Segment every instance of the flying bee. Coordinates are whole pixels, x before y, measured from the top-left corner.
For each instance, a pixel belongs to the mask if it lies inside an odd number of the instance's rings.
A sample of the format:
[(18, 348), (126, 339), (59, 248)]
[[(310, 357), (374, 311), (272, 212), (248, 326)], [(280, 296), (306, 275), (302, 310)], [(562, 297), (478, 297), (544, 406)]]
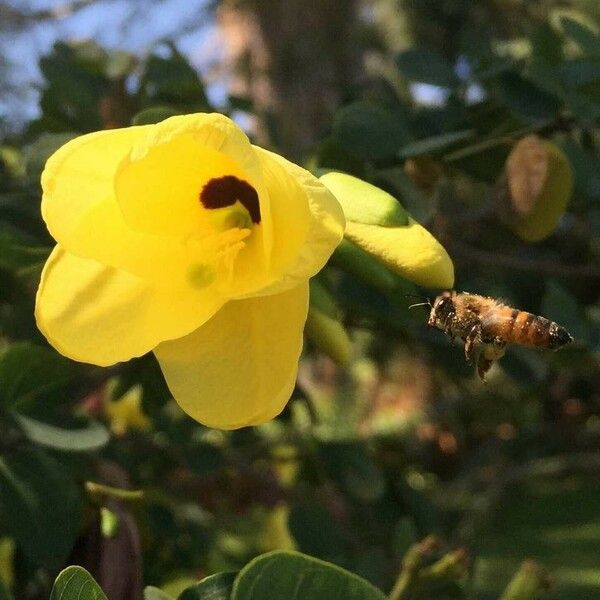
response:
[(431, 307), (428, 325), (443, 331), (453, 339), (457, 337), (463, 340), (466, 360), (472, 363), (476, 350), (479, 350), (476, 368), (482, 381), (494, 362), (503, 356), (507, 343), (535, 348), (542, 348), (555, 350), (573, 341), (572, 337), (562, 326), (541, 316), (512, 308), (493, 298), (463, 292), (447, 291), (438, 296)]

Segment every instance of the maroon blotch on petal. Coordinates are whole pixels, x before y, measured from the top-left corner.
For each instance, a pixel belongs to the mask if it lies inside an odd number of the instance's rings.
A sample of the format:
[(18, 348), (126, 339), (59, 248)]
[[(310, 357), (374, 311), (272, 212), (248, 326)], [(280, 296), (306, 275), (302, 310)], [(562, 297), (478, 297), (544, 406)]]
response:
[(210, 179), (203, 188), (200, 194), (200, 200), (203, 206), (207, 209), (212, 209), (223, 208), (234, 204), (238, 200), (247, 210), (253, 223), (258, 224), (261, 220), (260, 206), (257, 192), (249, 183), (232, 175), (228, 175), (223, 177)]

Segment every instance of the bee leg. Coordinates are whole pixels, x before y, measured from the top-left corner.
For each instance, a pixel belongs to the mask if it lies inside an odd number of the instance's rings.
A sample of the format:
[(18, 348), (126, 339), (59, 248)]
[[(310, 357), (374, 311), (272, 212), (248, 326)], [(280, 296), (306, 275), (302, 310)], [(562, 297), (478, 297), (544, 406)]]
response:
[(473, 359), (475, 344), (480, 338), (481, 331), (479, 325), (474, 325), (468, 334), (465, 339), (465, 344), (464, 348), (465, 356), (467, 362), (472, 363)]
[(500, 358), (504, 355), (507, 343), (502, 337), (497, 336), (493, 338), (492, 344), (493, 344), (496, 356), (496, 360)]
[(485, 377), (487, 373), (490, 369), (494, 362), (495, 361), (487, 357), (483, 351), (479, 356), (477, 364), (477, 368), (478, 374), (481, 380), (485, 382)]
[(477, 367), (478, 373), (482, 381), (485, 381), (485, 376), (495, 361), (500, 359), (505, 354), (506, 341), (500, 337), (498, 335), (489, 341), (485, 340), (486, 344), (478, 358)]

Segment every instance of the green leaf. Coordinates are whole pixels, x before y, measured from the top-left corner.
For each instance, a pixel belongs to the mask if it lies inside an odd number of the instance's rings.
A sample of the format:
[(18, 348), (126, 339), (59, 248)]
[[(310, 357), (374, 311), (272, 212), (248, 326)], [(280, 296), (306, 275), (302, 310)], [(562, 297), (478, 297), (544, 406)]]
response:
[(560, 20), (563, 31), (565, 35), (575, 42), (585, 54), (595, 56), (600, 56), (600, 38), (597, 33), (580, 22), (567, 16), (563, 16)]
[(185, 58), (172, 43), (166, 43), (172, 55), (166, 59), (153, 54), (146, 63), (140, 86), (145, 104), (165, 104), (180, 108), (209, 108), (203, 85), (197, 73)]
[(371, 102), (361, 101), (346, 105), (336, 113), (333, 123), (333, 137), (348, 154), (364, 160), (378, 160), (395, 157), (399, 149), (411, 141), (411, 135), (405, 122), (404, 113)]
[(546, 281), (546, 291), (542, 300), (541, 313), (547, 318), (556, 322), (560, 325), (566, 328), (573, 337), (580, 342), (587, 339), (590, 333), (589, 329), (583, 317), (581, 308), (575, 296), (565, 287), (553, 280)]
[(593, 203), (600, 203), (600, 160), (596, 153), (586, 150), (578, 143), (569, 138), (561, 141), (560, 146), (572, 165), (574, 171), (576, 192), (574, 196), (575, 201), (580, 195), (586, 201)]
[(22, 404), (29, 400), (51, 392), (66, 385), (71, 381), (74, 371), (72, 363), (51, 350), (25, 342), (19, 342), (11, 345), (0, 354), (0, 399), (5, 407), (14, 407)]
[(48, 158), (63, 145), (78, 135), (75, 133), (67, 132), (65, 133), (44, 133), (38, 137), (35, 141), (24, 149), (24, 155), (27, 175), (32, 179), (38, 180)]
[(354, 600), (383, 600), (387, 597), (379, 590), (365, 580), (356, 575), (334, 565), (296, 552), (275, 551), (258, 557), (241, 570), (235, 581), (231, 600), (272, 600), (276, 599), (295, 600), (331, 600), (335, 599)]
[(545, 91), (513, 71), (501, 74), (499, 80), (499, 94), (509, 109), (517, 116), (527, 121), (535, 121), (555, 118), (561, 107), (561, 102), (556, 96)]
[(310, 303), (322, 312), (333, 318), (338, 318), (340, 313), (339, 309), (334, 298), (326, 287), (317, 278), (313, 278), (309, 280), (310, 292)]
[(313, 304), (310, 304), (304, 331), (307, 338), (315, 345), (317, 349), (326, 354), (341, 366), (348, 366), (352, 356), (352, 343), (346, 330), (339, 317), (328, 315)]
[(207, 577), (198, 583), (184, 590), (178, 598), (178, 600), (230, 600), (233, 589), (234, 583), (237, 573), (235, 572), (222, 572)]
[[(433, 205), (431, 199), (424, 194), (407, 174), (401, 166), (376, 171), (373, 176), (373, 183), (378, 186), (388, 191), (396, 198), (400, 199), (403, 207), (411, 217), (422, 224), (429, 220), (433, 212)], [(432, 172), (430, 181), (438, 175), (434, 172)], [(429, 159), (416, 159), (422, 162)], [(428, 169), (427, 164), (423, 168)], [(425, 169), (422, 173), (427, 173)]]
[(106, 596), (98, 584), (86, 569), (79, 566), (69, 566), (58, 574), (51, 592), (50, 600), (108, 600)]
[(110, 438), (108, 431), (102, 424), (96, 421), (89, 421), (85, 428), (73, 429), (64, 428), (44, 423), (26, 416), (14, 413), (14, 416), (27, 438), (34, 443), (57, 450), (71, 452), (77, 452), (98, 450), (106, 444)]
[(346, 545), (344, 534), (340, 526), (332, 517), (331, 513), (318, 502), (298, 502), (292, 507), (288, 519), (288, 526), (291, 534), (298, 545), (299, 549), (311, 555), (324, 559), (331, 559), (341, 556), (344, 552)]
[(313, 160), (318, 168), (327, 169), (352, 173), (360, 177), (365, 175), (365, 165), (363, 161), (350, 153), (342, 147), (337, 139), (333, 135), (323, 139), (319, 144)]
[(153, 106), (145, 109), (137, 113), (132, 119), (132, 125), (142, 125), (158, 123), (168, 118), (179, 114), (176, 110), (168, 106)]
[(600, 81), (600, 63), (593, 61), (576, 59), (578, 60), (573, 60), (565, 61), (562, 66), (562, 76), (565, 86), (577, 89), (596, 83)]
[(396, 63), (402, 74), (409, 80), (444, 87), (453, 87), (459, 84), (459, 80), (452, 67), (444, 57), (430, 50), (413, 48), (405, 51), (398, 55)]
[(556, 32), (554, 28), (547, 23), (542, 23), (534, 28), (530, 38), (532, 49), (532, 57), (534, 62), (542, 62), (549, 65), (557, 65), (561, 63), (563, 56), (563, 38)]
[(136, 56), (124, 50), (115, 50), (110, 52), (106, 58), (105, 71), (106, 76), (111, 79), (117, 79), (125, 77), (133, 70), (136, 64)]
[(0, 267), (9, 270), (17, 270), (26, 269), (38, 265), (42, 266), (51, 252), (51, 248), (35, 246), (30, 239), (14, 231), (0, 227)]
[(408, 144), (400, 149), (398, 155), (401, 158), (408, 158), (416, 156), (420, 156), (426, 154), (434, 154), (439, 153), (460, 142), (473, 138), (476, 132), (472, 129), (453, 132), (443, 134), (419, 140)]
[(248, 96), (243, 96), (232, 94), (231, 93), (228, 97), (229, 106), (232, 111), (237, 110), (245, 112), (252, 112), (255, 107), (253, 98)]
[(510, 195), (511, 207), (514, 213), (510, 225), (517, 235), (527, 242), (538, 242), (549, 236), (557, 228), (571, 198), (573, 186), (573, 172), (568, 159), (556, 144), (533, 135), (528, 135), (516, 143), (506, 163), (506, 172)]
[(0, 515), (6, 528), (28, 558), (36, 564), (45, 566), (51, 570), (57, 569), (63, 564), (71, 551), (79, 529), (82, 509), (80, 496), (78, 488), (68, 473), (56, 460), (39, 450), (31, 448), (20, 448), (17, 450), (0, 457)]
[(347, 441), (332, 441), (320, 442), (319, 451), (322, 462), (329, 471), (332, 478), (338, 481), (345, 490), (354, 498), (362, 502), (373, 502), (382, 497), (385, 491), (385, 482), (382, 472), (363, 443), (352, 440)]
[(11, 592), (5, 584), (0, 580), (0, 600), (14, 600), (14, 598)]
[(388, 269), (378, 260), (348, 240), (344, 239), (338, 246), (331, 257), (330, 263), (351, 274), (365, 283), (382, 291), (389, 291), (395, 288), (398, 281), (398, 277)]
[(144, 600), (173, 600), (173, 597), (166, 593), (160, 589), (153, 586), (148, 586), (144, 588)]

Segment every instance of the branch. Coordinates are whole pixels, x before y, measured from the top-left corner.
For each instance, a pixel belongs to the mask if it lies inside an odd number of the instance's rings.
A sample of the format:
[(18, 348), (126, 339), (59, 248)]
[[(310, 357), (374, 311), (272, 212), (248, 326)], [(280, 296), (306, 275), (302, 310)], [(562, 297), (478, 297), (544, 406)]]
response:
[(449, 245), (451, 255), (456, 258), (498, 268), (510, 269), (570, 279), (600, 280), (600, 268), (594, 265), (569, 265), (545, 259), (530, 259), (515, 255), (508, 255), (476, 248), (461, 242), (452, 241)]

